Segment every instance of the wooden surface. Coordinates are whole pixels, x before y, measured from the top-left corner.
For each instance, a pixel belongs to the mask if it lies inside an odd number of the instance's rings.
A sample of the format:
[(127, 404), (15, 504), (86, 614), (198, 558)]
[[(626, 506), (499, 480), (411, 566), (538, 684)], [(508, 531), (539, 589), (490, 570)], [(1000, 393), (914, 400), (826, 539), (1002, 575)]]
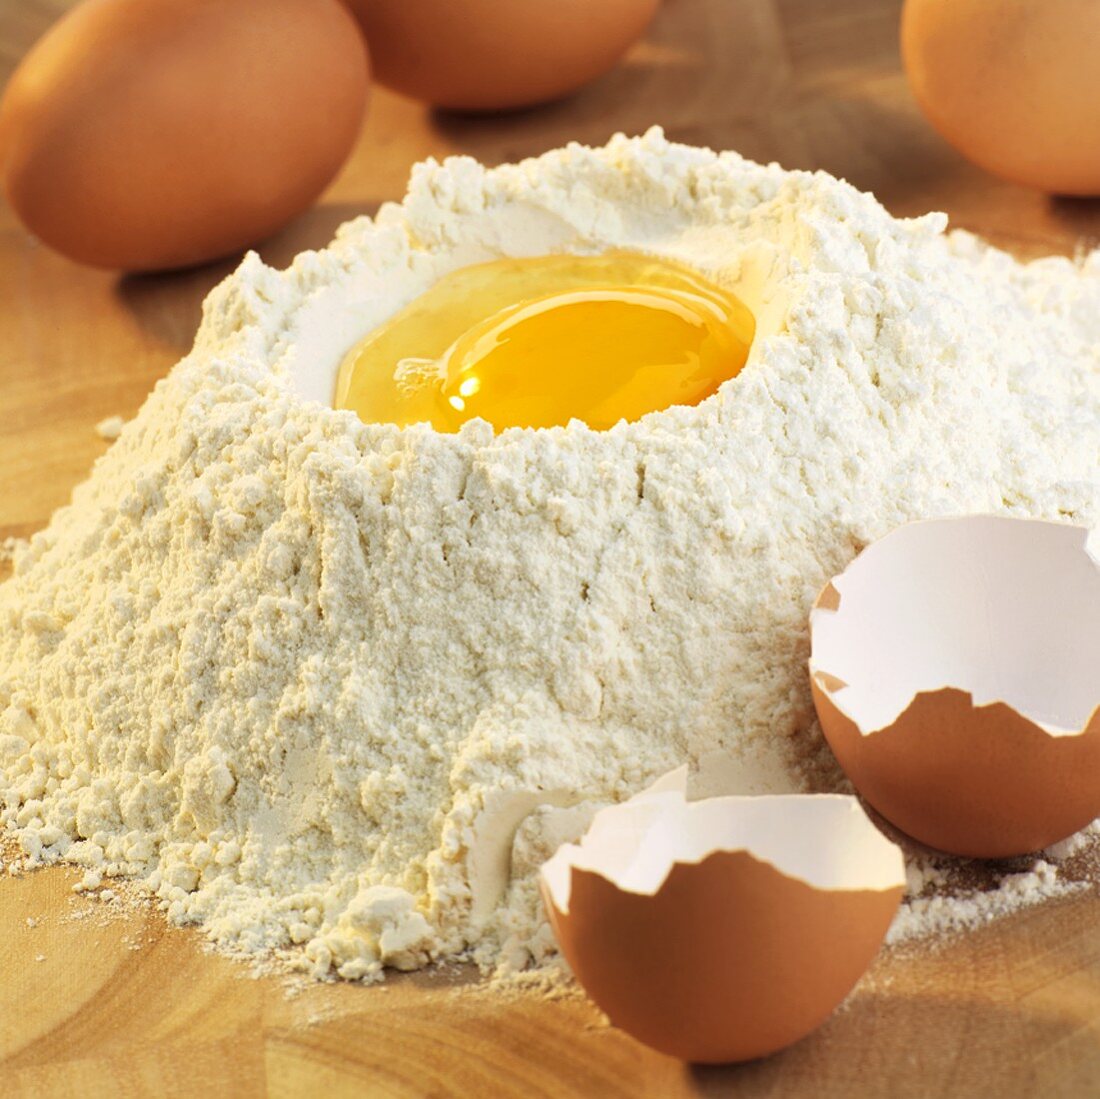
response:
[[(206, 954), (196, 932), (168, 931), (153, 909), (106, 920), (103, 903), (74, 896), (70, 872), (59, 870), (0, 880), (0, 1084), (4, 1096), (194, 1095), (561, 1096), (1067, 1096), (1100, 1095), (1100, 902), (1093, 896), (1024, 912), (929, 954), (885, 955), (847, 1008), (805, 1042), (768, 1061), (736, 1068), (696, 1069), (649, 1052), (607, 1026), (583, 1000), (507, 999), (430, 975), (396, 980), (384, 989), (316, 986), (292, 996), (277, 978), (252, 979), (246, 965)], [(300, 248), (323, 245), (339, 222), (400, 195), (409, 166), (423, 156), (467, 152), (491, 163), (534, 154), (571, 139), (594, 142), (661, 122), (672, 138), (730, 148), (792, 167), (823, 167), (875, 192), (899, 216), (941, 207), (959, 224), (1027, 255), (1071, 251), (1100, 232), (1100, 205), (1051, 199), (993, 180), (965, 164), (929, 131), (914, 109), (896, 60), (897, 2), (865, 0), (668, 0), (649, 36), (618, 70), (568, 102), (495, 120), (444, 117), (378, 90), (354, 157), (319, 205), (259, 251), (281, 266)], [(227, 263), (178, 275), (130, 278), (78, 268), (33, 242), (0, 205), (0, 538), (40, 529), (105, 447), (92, 426), (110, 414), (133, 415), (150, 387), (190, 345), (204, 294), (233, 266)], [(0, 80), (66, 1), (0, 0)]]

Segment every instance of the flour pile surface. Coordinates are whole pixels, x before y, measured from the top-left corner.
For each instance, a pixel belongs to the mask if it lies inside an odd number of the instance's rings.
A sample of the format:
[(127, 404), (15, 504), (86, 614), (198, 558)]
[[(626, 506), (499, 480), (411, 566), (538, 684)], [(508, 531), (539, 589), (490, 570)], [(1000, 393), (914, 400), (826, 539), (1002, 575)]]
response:
[[(628, 796), (679, 763), (721, 757), (726, 790), (832, 788), (840, 782), (814, 723), (806, 671), (808, 610), (819, 588), (866, 543), (911, 518), (987, 511), (1095, 524), (1100, 517), (1100, 256), (1022, 264), (966, 235), (946, 235), (943, 215), (896, 221), (872, 198), (837, 180), (667, 143), (657, 131), (596, 150), (574, 147), (491, 172), (464, 158), (417, 168), (406, 201), (344, 227), (331, 247), (276, 273), (253, 256), (208, 299), (195, 348), (157, 388), (67, 507), (17, 555), (14, 577), (0, 588), (0, 792), (3, 821), (29, 864), (65, 860), (88, 867), (89, 879), (131, 874), (162, 900), (173, 920), (200, 923), (218, 944), (247, 951), (286, 950), (312, 972), (358, 978), (462, 955), (505, 969), (543, 962), (551, 948), (534, 889), (534, 868), (559, 840), (576, 836), (596, 806)], [(499, 255), (632, 248), (686, 261), (738, 294), (757, 314), (758, 335), (746, 369), (710, 399), (597, 433), (580, 424), (537, 432), (470, 424), (459, 436), (365, 424), (325, 405), (340, 356), (362, 335), (449, 270)]]

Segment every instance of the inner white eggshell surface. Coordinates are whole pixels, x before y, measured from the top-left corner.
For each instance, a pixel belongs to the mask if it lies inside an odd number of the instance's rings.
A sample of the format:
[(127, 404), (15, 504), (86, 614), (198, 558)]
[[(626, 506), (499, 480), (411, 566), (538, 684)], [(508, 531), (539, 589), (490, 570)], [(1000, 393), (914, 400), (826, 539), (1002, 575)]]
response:
[(686, 799), (687, 768), (680, 768), (627, 802), (600, 810), (579, 844), (565, 844), (542, 866), (542, 877), (556, 909), (568, 914), (573, 868), (598, 873), (623, 891), (647, 895), (657, 893), (676, 864), (697, 864), (716, 851), (744, 851), (787, 876), (822, 890), (888, 890), (905, 884), (904, 862), (900, 849), (877, 830), (854, 797), (842, 795), (727, 796), (689, 803)]
[(811, 614), (811, 673), (834, 677), (845, 684), (829, 690), (833, 702), (866, 734), (889, 727), (920, 693), (950, 687), (969, 692), (976, 707), (1002, 701), (1054, 737), (1081, 733), (1100, 701), (1100, 563), (1096, 542), (1085, 528), (1065, 524), (988, 516), (910, 522), (865, 549), (832, 584), (840, 598), (839, 609), (819, 605)]

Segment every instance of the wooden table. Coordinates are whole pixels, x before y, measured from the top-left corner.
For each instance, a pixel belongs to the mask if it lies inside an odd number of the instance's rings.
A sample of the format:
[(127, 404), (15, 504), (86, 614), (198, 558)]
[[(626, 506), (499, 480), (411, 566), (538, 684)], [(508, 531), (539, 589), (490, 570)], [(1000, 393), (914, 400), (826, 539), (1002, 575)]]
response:
[[(61, 869), (0, 880), (0, 1090), (6, 1096), (270, 1095), (471, 1096), (933, 1096), (1100, 1096), (1100, 899), (1090, 896), (1025, 912), (927, 953), (885, 955), (848, 1005), (818, 1033), (780, 1056), (740, 1068), (696, 1069), (648, 1051), (613, 1029), (582, 999), (505, 998), (435, 975), (415, 975), (375, 989), (316, 985), (290, 997), (279, 978), (251, 978), (248, 966), (206, 953), (198, 933), (166, 929), (155, 909), (108, 919), (103, 904), (73, 895), (74, 873)], [(475, 119), (441, 116), (379, 89), (355, 155), (319, 205), (259, 250), (267, 261), (282, 266), (299, 249), (323, 245), (340, 222), (401, 194), (409, 166), (421, 157), (466, 151), (488, 162), (516, 159), (574, 139), (595, 143), (660, 122), (672, 138), (730, 148), (791, 167), (824, 168), (874, 192), (899, 216), (945, 208), (953, 220), (1025, 255), (1071, 251), (1100, 231), (1100, 203), (1051, 199), (991, 179), (960, 160), (922, 123), (896, 61), (897, 0), (667, 0), (651, 33), (619, 69), (568, 102), (508, 117)], [(0, 537), (28, 535), (43, 525), (106, 446), (92, 428), (104, 416), (134, 414), (150, 387), (189, 348), (205, 293), (233, 267), (230, 262), (172, 276), (124, 277), (79, 268), (35, 243), (0, 206)], [(67, 1), (3, 0), (0, 10), (0, 79)]]

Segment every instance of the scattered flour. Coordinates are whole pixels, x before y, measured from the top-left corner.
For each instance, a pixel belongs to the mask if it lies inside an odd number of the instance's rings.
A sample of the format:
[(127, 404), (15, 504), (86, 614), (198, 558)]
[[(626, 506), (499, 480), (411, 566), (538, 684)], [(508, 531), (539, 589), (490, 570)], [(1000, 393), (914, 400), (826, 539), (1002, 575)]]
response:
[[(1100, 516), (1100, 255), (1022, 264), (964, 234), (946, 235), (943, 215), (895, 221), (872, 198), (837, 180), (668, 143), (654, 133), (487, 171), (465, 157), (416, 169), (406, 201), (343, 227), (333, 245), (276, 273), (252, 256), (209, 297), (194, 351), (163, 380), (65, 508), (17, 555), (14, 577), (0, 588), (0, 817), (28, 866), (64, 860), (86, 868), (83, 889), (126, 874), (160, 899), (172, 921), (197, 923), (224, 949), (282, 953), (308, 972), (372, 981), (383, 968), (467, 957), (505, 973), (554, 962), (534, 887), (534, 869), (560, 839), (575, 837), (597, 806), (626, 797), (674, 766), (720, 752), (731, 775), (766, 775), (765, 787), (827, 789), (842, 785), (814, 721), (807, 680), (807, 612), (819, 587), (869, 541), (910, 518), (988, 511), (1096, 523)], [(495, 433), (479, 422), (452, 436), (366, 424), (322, 404), (343, 350), (448, 270), (500, 254), (634, 247), (689, 262), (739, 293), (758, 315), (759, 333), (746, 370), (698, 407), (669, 409), (599, 434), (584, 427)], [(946, 901), (951, 886), (914, 860), (912, 889), (897, 935), (983, 919), (988, 911), (1061, 888), (1047, 861)]]
[(96, 433), (103, 439), (109, 441), (117, 440), (122, 431), (125, 421), (120, 415), (112, 415), (98, 422), (95, 426)]
[(941, 870), (926, 874), (920, 890), (914, 891), (911, 884), (907, 897), (887, 936), (888, 943), (899, 943), (937, 933), (942, 934), (970, 929), (1015, 911), (1039, 900), (1072, 895), (1090, 888), (1087, 883), (1061, 880), (1056, 865), (1040, 858), (1026, 870), (1003, 874), (992, 888), (949, 889), (946, 877)]

